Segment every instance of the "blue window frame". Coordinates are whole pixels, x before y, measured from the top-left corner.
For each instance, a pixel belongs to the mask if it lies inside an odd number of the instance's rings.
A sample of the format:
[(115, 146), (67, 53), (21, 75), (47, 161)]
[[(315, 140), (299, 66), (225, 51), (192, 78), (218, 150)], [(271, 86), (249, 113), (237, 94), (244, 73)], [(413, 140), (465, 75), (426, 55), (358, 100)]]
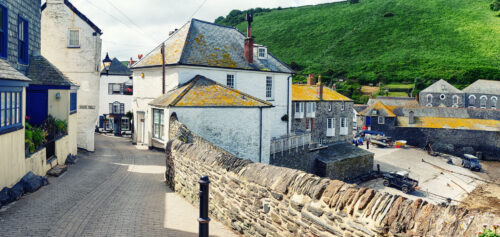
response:
[(4, 87), (0, 89), (0, 134), (16, 130), (22, 127), (22, 87)]
[(20, 63), (24, 64), (28, 64), (29, 62), (28, 56), (29, 44), (29, 25), (27, 20), (20, 16), (18, 18), (18, 58)]
[(0, 3), (0, 58), (7, 58), (7, 53), (8, 33), (8, 8)]
[(71, 94), (70, 92), (70, 114), (76, 113), (77, 111), (77, 94), (76, 92), (72, 92)]

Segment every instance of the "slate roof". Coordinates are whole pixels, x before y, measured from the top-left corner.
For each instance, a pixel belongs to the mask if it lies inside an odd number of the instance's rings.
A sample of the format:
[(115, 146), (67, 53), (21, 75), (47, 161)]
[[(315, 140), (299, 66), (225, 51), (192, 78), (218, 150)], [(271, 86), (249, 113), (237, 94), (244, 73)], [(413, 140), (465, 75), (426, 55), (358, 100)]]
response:
[(432, 84), (432, 85), (421, 91), (421, 92), (432, 93), (461, 93), (461, 91), (450, 84), (446, 81), (442, 79), (441, 79), (436, 82)]
[(485, 80), (479, 79), (461, 91), (468, 93), (489, 94), (500, 95), (500, 81), (492, 80)]
[(272, 104), (223, 85), (199, 75), (198, 75), (186, 83), (176, 88), (157, 98), (148, 104), (157, 107), (272, 107)]
[(398, 106), (390, 106), (386, 105), (379, 101), (369, 106), (365, 109), (363, 111), (359, 112), (359, 115), (366, 116), (371, 116), (373, 115), (373, 111), (377, 111), (378, 112), (377, 115), (382, 115), (386, 117), (396, 117), (395, 113), (394, 115), (394, 109)]
[(32, 81), (28, 84), (33, 85), (41, 85), (64, 86), (71, 86), (75, 85), (60, 71), (52, 64), (46, 59), (40, 55), (38, 56), (32, 56), (30, 59), (30, 64), (27, 70), (27, 75)]
[(362, 104), (354, 104), (353, 107), (357, 113), (361, 112), (362, 111), (368, 107), (368, 105)]
[(110, 75), (118, 75), (129, 76), (132, 74), (131, 70), (120, 61), (116, 58), (114, 58), (111, 63), (110, 68), (109, 66), (109, 71), (107, 71), (104, 69), (101, 70), (101, 74)]
[[(244, 57), (244, 45), (245, 35), (235, 28), (215, 24), (196, 19), (192, 19), (173, 34), (165, 41), (165, 61), (166, 65), (188, 65), (238, 69), (290, 73), (294, 73), (291, 69), (268, 52), (268, 57), (265, 59), (260, 59), (254, 54), (254, 61), (251, 65)], [(134, 64), (132, 68), (136, 68), (160, 66), (162, 63), (161, 44), (140, 60)]]
[[(72, 4), (67, 0), (64, 0), (64, 4), (69, 8), (78, 16), (90, 26), (98, 33), (101, 35), (103, 34), (102, 30), (98, 27), (89, 19), (82, 13)], [(41, 7), (41, 11), (43, 11), (46, 7), (46, 3), (47, 5), (46, 1)]]
[[(321, 101), (317, 95), (317, 85), (294, 84), (292, 86), (292, 101)], [(343, 95), (328, 87), (323, 86), (323, 101), (352, 101), (351, 99)]]
[(431, 117), (417, 117), (415, 120), (415, 124), (408, 124), (408, 117), (398, 117), (398, 126), (405, 127), (435, 128), (456, 129), (478, 130), (485, 131), (500, 131), (500, 121), (496, 120), (479, 119), (455, 118)]
[(351, 144), (347, 143), (338, 143), (336, 144), (328, 145), (328, 148), (321, 150), (319, 150), (317, 158), (320, 162), (327, 163), (347, 159), (356, 157), (369, 155), (373, 155), (373, 153), (355, 146)]
[(379, 96), (375, 99), (371, 99), (370, 98), (366, 105), (371, 105), (377, 102), (381, 102), (385, 105), (392, 106), (418, 106), (418, 102), (416, 98), (404, 97), (387, 97)]
[(2, 59), (0, 59), (0, 80), (11, 80), (26, 81), (30, 81), (30, 79), (14, 68), (6, 61)]

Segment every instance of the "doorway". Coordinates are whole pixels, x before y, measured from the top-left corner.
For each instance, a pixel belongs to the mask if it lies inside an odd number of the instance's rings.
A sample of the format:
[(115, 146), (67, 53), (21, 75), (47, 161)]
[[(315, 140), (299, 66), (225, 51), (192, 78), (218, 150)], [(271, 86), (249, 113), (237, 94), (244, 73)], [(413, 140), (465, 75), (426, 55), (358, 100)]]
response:
[(145, 121), (145, 113), (143, 112), (137, 112), (137, 122), (138, 120), (137, 127), (137, 143), (143, 144), (144, 142)]

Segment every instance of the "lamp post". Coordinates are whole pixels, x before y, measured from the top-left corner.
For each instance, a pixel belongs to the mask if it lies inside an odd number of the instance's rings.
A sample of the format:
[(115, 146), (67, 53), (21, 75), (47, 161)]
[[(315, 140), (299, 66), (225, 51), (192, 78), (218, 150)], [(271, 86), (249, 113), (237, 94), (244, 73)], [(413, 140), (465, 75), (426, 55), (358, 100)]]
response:
[(103, 60), (103, 64), (107, 74), (109, 71), (112, 60), (109, 57), (108, 53), (107, 52), (105, 59)]

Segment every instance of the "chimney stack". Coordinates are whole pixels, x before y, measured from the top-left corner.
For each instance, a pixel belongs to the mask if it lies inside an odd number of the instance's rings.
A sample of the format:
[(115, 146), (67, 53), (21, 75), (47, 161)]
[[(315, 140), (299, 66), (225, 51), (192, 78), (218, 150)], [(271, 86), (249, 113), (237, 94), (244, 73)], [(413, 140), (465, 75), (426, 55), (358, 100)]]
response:
[(309, 74), (307, 78), (307, 85), (315, 85), (316, 83), (314, 76), (314, 74)]
[(318, 82), (316, 86), (317, 88), (317, 97), (321, 100), (323, 100), (323, 85), (321, 81), (321, 75), (319, 75), (318, 80)]
[(143, 54), (138, 54), (138, 59), (140, 60), (141, 58), (142, 60)]
[(254, 43), (253, 39), (251, 35), (251, 23), (253, 22), (253, 18), (252, 14), (248, 13), (246, 15), (246, 19), (248, 23), (247, 30), (247, 38), (245, 39), (244, 46), (244, 55), (247, 60), (249, 63), (253, 63), (253, 53)]
[(136, 61), (135, 62), (131, 56), (129, 62), (129, 67), (131, 67)]

